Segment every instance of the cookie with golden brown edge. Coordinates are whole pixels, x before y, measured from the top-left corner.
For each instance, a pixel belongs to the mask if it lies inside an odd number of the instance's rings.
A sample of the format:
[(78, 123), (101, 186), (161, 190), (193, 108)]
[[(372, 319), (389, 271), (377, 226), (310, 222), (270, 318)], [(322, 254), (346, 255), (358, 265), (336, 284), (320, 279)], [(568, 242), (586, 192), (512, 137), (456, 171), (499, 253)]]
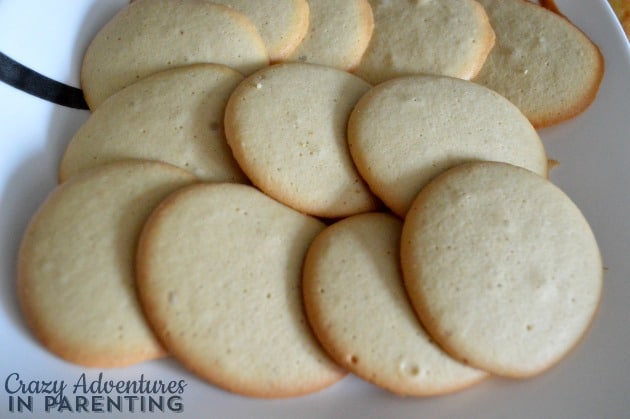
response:
[(108, 97), (119, 90), (149, 75), (176, 67), (198, 63), (214, 63), (227, 65), (245, 75), (267, 65), (269, 61), (266, 47), (256, 28), (246, 16), (227, 7), (204, 0), (136, 0), (115, 15), (95, 36), (86, 50), (81, 70), (81, 86), (90, 109), (94, 110)]
[(29, 326), (38, 340), (53, 353), (68, 361), (90, 367), (120, 367), (164, 356), (166, 352), (146, 323), (135, 289), (134, 260), (138, 236), (146, 219), (154, 207), (171, 192), (196, 181), (192, 175), (176, 167), (156, 162), (129, 161), (104, 165), (72, 178), (55, 189), (33, 217), (24, 235), (19, 252), (17, 287), (22, 310)]
[(348, 121), (348, 142), (351, 154), (359, 172), (376, 195), (399, 216), (404, 216), (410, 204), (423, 186), (442, 171), (463, 162), (481, 160), (502, 161), (524, 167), (543, 176), (547, 176), (547, 157), (540, 137), (525, 116), (510, 102), (495, 92), (472, 82), (449, 77), (429, 75), (399, 77), (376, 86), (360, 99)]
[(365, 81), (345, 71), (325, 66), (300, 63), (282, 63), (262, 69), (242, 81), (229, 99), (225, 115), (225, 133), (235, 159), (253, 184), (272, 197), (295, 209), (311, 215), (334, 218), (372, 210), (377, 206), (376, 200), (356, 170), (347, 147), (347, 120), (356, 102), (371, 87)]
[(308, 34), (286, 61), (297, 61), (325, 65), (349, 71), (353, 71), (360, 61), (371, 38), (374, 25), (372, 10), (368, 0), (348, 0), (341, 2), (334, 0), (309, 0), (310, 13)]
[(601, 298), (603, 270), (598, 245), (589, 225), (580, 210), (563, 191), (549, 181), (525, 169), (503, 163), (477, 162), (458, 166), (440, 175), (422, 190), (408, 212), (402, 231), (401, 258), (405, 284), (414, 307), (426, 329), (440, 345), (456, 359), (498, 375), (518, 378), (531, 377), (553, 367), (580, 342), (593, 320)]
[(215, 183), (191, 186), (173, 194), (152, 214), (142, 233), (137, 260), (139, 296), (152, 327), (171, 353), (189, 369), (207, 381), (231, 392), (262, 398), (292, 397), (317, 391), (339, 381), (346, 374), (325, 353), (312, 333), (304, 313), (300, 287), (303, 258), (313, 238), (324, 228), (324, 224), (316, 219), (298, 212), (270, 198), (251, 186)]
[(487, 373), (464, 365), (452, 358), (436, 345), (420, 324), (407, 297), (400, 268), (399, 249), (402, 222), (394, 216), (382, 213), (367, 213), (346, 218), (328, 227), (315, 238), (308, 251), (304, 264), (303, 289), (306, 311), (310, 322), (320, 342), (336, 362), (358, 376), (382, 388), (400, 395), (413, 396), (427, 396), (455, 392), (478, 382), (486, 377)]
[(375, 25), (371, 40), (355, 73), (374, 85), (392, 78), (411, 74), (426, 73), (450, 76), (465, 79), (471, 79), (477, 74), (483, 65), (487, 56), (494, 44), (494, 33), (483, 7), (474, 0), (424, 0), (408, 1), (370, 0), (374, 18)]
[(227, 181), (245, 183), (247, 179), (238, 166), (232, 155), (223, 131), (223, 120), (226, 103), (233, 90), (244, 77), (226, 66), (215, 64), (197, 64), (164, 71), (150, 76), (123, 89), (110, 97), (95, 110), (75, 134), (66, 148), (59, 167), (59, 180), (63, 181), (81, 172), (96, 166), (119, 160), (130, 159), (156, 160), (174, 165), (190, 172), (203, 181)]
[(295, 49), (305, 37), (309, 27), (310, 1), (304, 0), (213, 0), (213, 2), (227, 6), (247, 16), (257, 28), (267, 48), (271, 61), (276, 62), (286, 59)]
[(498, 92), (514, 103), (530, 120), (537, 129), (556, 124), (580, 114), (594, 101), (604, 74), (604, 59), (597, 46), (582, 32), (567, 19), (547, 9), (523, 0), (479, 0), (485, 8), (496, 34), (496, 43), (481, 71), (473, 80)]

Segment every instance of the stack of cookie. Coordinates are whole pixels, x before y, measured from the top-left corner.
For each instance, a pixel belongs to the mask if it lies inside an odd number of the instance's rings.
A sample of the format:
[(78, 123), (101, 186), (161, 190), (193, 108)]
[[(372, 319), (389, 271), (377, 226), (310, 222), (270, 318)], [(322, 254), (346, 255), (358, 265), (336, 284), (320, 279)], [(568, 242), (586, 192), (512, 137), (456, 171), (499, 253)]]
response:
[(584, 336), (599, 304), (602, 284), (601, 257), (592, 231), (576, 205), (547, 178), (548, 160), (536, 128), (557, 123), (583, 112), (596, 96), (604, 65), (597, 47), (565, 19), (522, 0), (379, 1), (277, 0), (262, 1), (136, 0), (118, 14), (96, 36), (85, 54), (81, 83), (93, 114), (70, 141), (59, 166), (59, 184), (35, 215), (23, 237), (18, 268), (18, 293), (27, 322), (40, 342), (63, 359), (86, 366), (122, 366), (170, 355), (203, 379), (233, 393), (266, 398), (299, 396), (329, 387), (350, 372), (396, 394), (424, 396), (454, 392), (492, 375), (531, 377), (558, 363)]

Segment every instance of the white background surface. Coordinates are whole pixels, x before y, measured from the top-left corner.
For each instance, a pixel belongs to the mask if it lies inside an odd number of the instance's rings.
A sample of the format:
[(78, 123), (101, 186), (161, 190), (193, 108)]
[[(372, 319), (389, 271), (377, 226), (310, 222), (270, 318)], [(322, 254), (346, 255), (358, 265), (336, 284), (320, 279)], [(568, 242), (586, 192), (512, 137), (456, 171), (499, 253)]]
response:
[[(147, 379), (186, 380), (183, 414), (154, 414), (149, 417), (268, 418), (516, 418), (630, 418), (630, 220), (630, 51), (621, 29), (604, 0), (557, 0), (558, 7), (602, 49), (606, 62), (606, 72), (597, 100), (585, 113), (568, 122), (540, 131), (550, 157), (561, 162), (550, 176), (580, 207), (589, 221), (598, 240), (606, 268), (604, 296), (599, 313), (590, 332), (582, 344), (555, 368), (537, 378), (521, 381), (493, 378), (471, 389), (454, 395), (428, 399), (398, 398), (350, 376), (322, 393), (290, 400), (255, 400), (225, 393), (197, 379), (171, 360), (146, 363), (129, 368), (108, 370), (86, 369), (62, 361), (42, 349), (25, 327), (15, 296), (15, 263), (20, 239), (28, 220), (56, 183), (56, 168), (66, 143), (88, 116), (88, 112), (56, 106), (0, 83), (0, 418), (83, 417), (87, 415), (43, 413), (39, 400), (34, 413), (9, 413), (5, 378), (15, 371), (25, 380), (62, 380), (73, 384), (83, 372), (92, 380), (103, 370), (106, 379), (138, 380), (142, 373)], [(53, 79), (78, 87), (78, 73), (83, 52), (90, 38), (127, 0), (0, 0), (0, 51)], [(88, 416), (136, 417), (127, 413), (118, 415), (96, 414)]]

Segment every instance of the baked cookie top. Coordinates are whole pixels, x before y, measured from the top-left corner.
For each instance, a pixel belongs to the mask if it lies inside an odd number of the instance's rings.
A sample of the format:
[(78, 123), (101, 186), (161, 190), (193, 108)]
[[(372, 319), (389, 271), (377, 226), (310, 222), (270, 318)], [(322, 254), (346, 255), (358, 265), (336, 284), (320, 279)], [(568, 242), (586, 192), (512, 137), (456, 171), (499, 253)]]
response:
[(310, 1), (302, 0), (213, 0), (213, 2), (230, 7), (247, 16), (256, 27), (266, 45), (271, 62), (285, 60), (303, 39), (308, 31), (309, 25)]
[(151, 216), (142, 234), (138, 254), (138, 291), (146, 313), (156, 333), (172, 354), (188, 368), (204, 379), (222, 388), (240, 394), (267, 398), (290, 397), (317, 391), (341, 379), (346, 373), (330, 360), (318, 343), (306, 321), (300, 290), (301, 272), (304, 255), (313, 238), (324, 228), (324, 224), (275, 201), (251, 186), (215, 183), (197, 185), (184, 189), (168, 198)]
[(578, 343), (592, 322), (601, 297), (603, 269), (597, 242), (583, 215), (566, 194), (549, 181), (525, 169), (503, 163), (484, 162), (461, 165), (442, 174), (422, 190), (407, 214), (402, 232), (401, 257), (405, 283), (412, 302), (423, 324), (440, 345), (456, 358), (478, 368), (500, 375), (519, 378), (533, 376), (553, 366)]
[(296, 63), (285, 63), (263, 68), (240, 83), (228, 101), (225, 118), (225, 131), (228, 142), (238, 163), (254, 185), (272, 197), (300, 211), (313, 215), (333, 218), (371, 210), (376, 207), (376, 201), (356, 170), (347, 147), (346, 124), (352, 108), (358, 100), (371, 87), (365, 81), (344, 71), (320, 65)]
[(470, 79), (478, 73), (494, 43), (494, 33), (483, 7), (474, 0), (431, 0), (409, 1), (370, 0), (375, 22), (373, 34), (367, 49), (355, 72), (373, 85), (398, 76), (422, 73), (428, 73)]
[(124, 161), (102, 166), (72, 178), (55, 189), (32, 219), (24, 235), (19, 254), (17, 284), (20, 303), (28, 324), (38, 340), (52, 352), (69, 361), (91, 367), (119, 367), (163, 356), (165, 352), (146, 322), (135, 293), (134, 258), (138, 235), (146, 218), (154, 207), (171, 192), (196, 180), (191, 174), (172, 166), (155, 162)]
[(221, 181), (248, 182), (232, 156), (223, 132), (223, 120), (226, 103), (234, 88), (244, 77), (226, 66), (215, 64), (198, 64), (164, 71), (150, 76), (127, 87), (113, 95), (94, 111), (73, 137), (66, 148), (59, 167), (59, 180), (63, 181), (76, 174), (95, 166), (122, 159), (142, 159), (166, 162), (188, 171), (204, 181)]
[(287, 59), (289, 61), (297, 61), (325, 65), (349, 71), (353, 70), (359, 63), (371, 38), (374, 26), (374, 21), (371, 7), (368, 0), (346, 0), (342, 2), (335, 0), (309, 0), (310, 9), (309, 28), (305, 38)]
[(305, 306), (310, 323), (323, 346), (340, 365), (364, 379), (399, 395), (422, 396), (445, 394), (467, 387), (486, 377), (487, 373), (466, 366), (453, 359), (434, 343), (419, 322), (405, 292), (400, 268), (399, 249), (402, 222), (393, 216), (382, 213), (367, 213), (346, 218), (328, 227), (316, 237), (309, 249), (305, 260), (303, 282)]
[(402, 77), (385, 82), (373, 88), (361, 98), (351, 115), (348, 124), (348, 142), (351, 154), (359, 171), (374, 193), (399, 216), (404, 216), (413, 199), (426, 183), (445, 169), (467, 161), (482, 160), (502, 161), (524, 167), (543, 176), (547, 175), (547, 159), (543, 145), (536, 131), (526, 118), (515, 106), (492, 90), (471, 82), (449, 77), (426, 75)]
[(594, 100), (604, 73), (603, 57), (595, 44), (567, 19), (540, 6), (521, 0), (478, 0), (485, 8), (496, 34), (496, 43), (481, 71), (474, 80), (498, 92), (514, 103), (530, 120), (536, 128), (553, 125), (576, 116), (587, 108)]
[(202, 0), (137, 0), (116, 14), (96, 35), (86, 50), (81, 70), (81, 85), (88, 105), (93, 110), (115, 92), (151, 74), (179, 66), (200, 63), (215, 63), (227, 65), (245, 75), (269, 64), (269, 59), (266, 47), (256, 28), (246, 16), (225, 6)]

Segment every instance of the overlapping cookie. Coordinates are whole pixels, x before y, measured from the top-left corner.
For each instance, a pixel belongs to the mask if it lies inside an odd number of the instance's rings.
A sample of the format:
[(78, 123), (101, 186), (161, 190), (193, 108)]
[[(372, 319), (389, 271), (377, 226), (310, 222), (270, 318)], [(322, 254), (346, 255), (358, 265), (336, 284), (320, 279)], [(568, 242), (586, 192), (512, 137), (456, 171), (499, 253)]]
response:
[(399, 216), (403, 217), (417, 194), (432, 178), (448, 168), (468, 161), (483, 160), (502, 161), (524, 167), (543, 176), (547, 176), (547, 159), (544, 147), (536, 131), (523, 114), (510, 102), (492, 90), (471, 82), (449, 77), (429, 75), (418, 75), (398, 78), (377, 85), (361, 98), (351, 115), (348, 124), (348, 142), (351, 154), (358, 170), (376, 195)]
[(244, 183), (247, 179), (232, 156), (224, 135), (223, 120), (226, 103), (233, 90), (244, 77), (227, 66), (215, 64), (197, 64), (164, 71), (148, 77), (123, 89), (109, 98), (95, 110), (75, 134), (66, 148), (59, 167), (59, 180), (63, 181), (74, 175), (95, 166), (123, 159), (140, 159), (160, 161), (174, 165), (190, 172), (203, 181), (228, 181)]
[(140, 241), (138, 257), (138, 289), (146, 314), (156, 333), (175, 357), (199, 376), (229, 391), (252, 396), (270, 398), (295, 396), (313, 392), (329, 386), (344, 377), (346, 372), (330, 360), (313, 335), (304, 315), (300, 286), (303, 257), (314, 236), (324, 228), (323, 223), (277, 202), (251, 186), (218, 183), (192, 186), (172, 195), (152, 215), (145, 227)]
[(375, 22), (373, 34), (365, 54), (356, 70), (357, 74), (374, 85), (395, 77), (421, 73), (437, 74), (467, 79), (473, 78), (479, 71), (494, 44), (495, 35), (483, 7), (475, 0), (406, 1), (370, 0)]
[(256, 27), (246, 16), (227, 7), (202, 0), (136, 0), (117, 14), (99, 31), (91, 42), (85, 54), (81, 70), (81, 86), (90, 109), (95, 109), (108, 97), (119, 90), (149, 75), (179, 66), (200, 63), (215, 63), (227, 65), (245, 75), (269, 64), (268, 51)]
[(575, 347), (589, 328), (601, 298), (603, 269), (597, 242), (584, 216), (566, 194), (546, 179), (525, 169), (503, 163), (476, 161), (445, 171), (422, 190), (408, 212), (402, 231), (401, 258), (404, 280), (411, 300), (421, 320), (434, 339), (454, 357), (470, 365), (499, 375), (522, 378), (537, 375), (555, 365)]
[(594, 101), (604, 73), (603, 57), (595, 44), (567, 19), (542, 7), (523, 0), (478, 0), (485, 8), (496, 35), (496, 43), (481, 71), (473, 80), (498, 92), (514, 103), (530, 120), (535, 127), (539, 128), (553, 125), (571, 118), (582, 112)]
[(339, 364), (364, 379), (399, 395), (414, 396), (438, 395), (461, 390), (486, 378), (488, 374), (464, 365), (452, 358), (436, 345), (420, 324), (408, 300), (402, 280), (399, 249), (402, 222), (393, 216), (382, 213), (367, 213), (346, 218), (328, 227), (316, 237), (309, 249), (304, 263), (303, 290), (306, 309), (311, 325), (324, 347)]
[(347, 147), (346, 125), (350, 113), (358, 100), (371, 87), (365, 81), (347, 72), (327, 66), (299, 63), (287, 63), (274, 65), (258, 71), (241, 82), (229, 99), (225, 116), (225, 133), (235, 158), (254, 185), (274, 198), (300, 211), (317, 216), (335, 218), (376, 209), (376, 200), (356, 170)]
[(146, 219), (156, 205), (169, 194), (179, 188), (197, 181), (192, 175), (173, 166), (157, 162), (125, 161), (102, 166), (77, 176), (57, 187), (40, 208), (26, 230), (19, 253), (17, 286), (21, 306), (27, 322), (37, 339), (53, 353), (71, 362), (92, 367), (119, 367), (164, 356), (166, 352), (146, 322), (135, 292), (134, 259), (138, 236)]

